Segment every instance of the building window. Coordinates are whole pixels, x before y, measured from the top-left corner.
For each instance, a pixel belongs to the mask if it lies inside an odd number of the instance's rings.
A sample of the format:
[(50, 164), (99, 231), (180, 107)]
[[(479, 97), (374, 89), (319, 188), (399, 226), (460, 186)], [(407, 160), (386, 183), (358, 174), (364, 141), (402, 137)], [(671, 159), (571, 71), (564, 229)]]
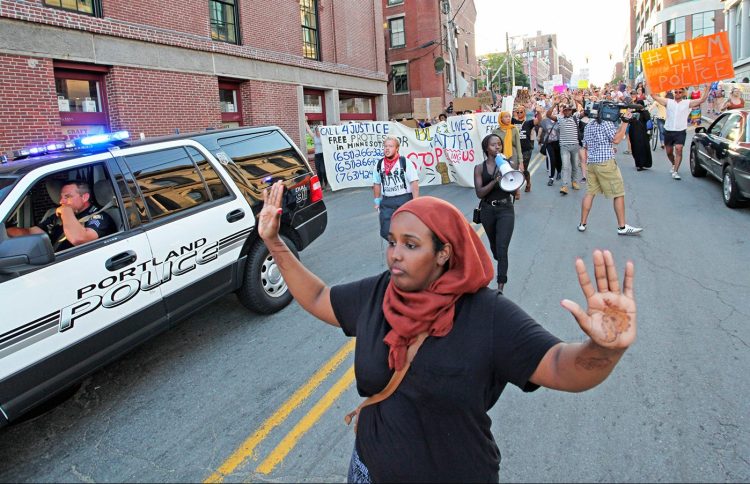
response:
[(239, 127), (242, 123), (242, 110), (240, 92), (240, 84), (236, 82), (219, 81), (219, 97), (222, 126), (228, 128)]
[(408, 63), (403, 63), (401, 64), (396, 64), (392, 65), (392, 70), (394, 90), (394, 94), (408, 93), (409, 90), (408, 83)]
[(469, 64), (469, 48), (468, 44), (465, 44), (465, 56), (466, 64)]
[(387, 6), (391, 6), (400, 5), (404, 3), (404, 0), (387, 0)]
[(704, 12), (702, 13), (692, 15), (692, 38), (714, 34), (715, 30), (714, 21), (714, 12)]
[(107, 102), (105, 82), (104, 78), (108, 70), (107, 67), (82, 65), (64, 62), (56, 62), (54, 72), (56, 93), (62, 133), (67, 138), (74, 138), (86, 135), (104, 133), (108, 128)]
[(320, 60), (320, 51), (318, 29), (318, 9), (317, 0), (300, 0), (300, 6), (301, 20), (303, 39), (303, 54), (307, 59)]
[(675, 19), (669, 20), (667, 22), (667, 44), (672, 44), (685, 41), (685, 17), (680, 17)]
[(238, 26), (238, 18), (235, 0), (209, 0), (209, 8), (211, 31), (211, 39), (235, 44), (239, 43)]
[(47, 6), (58, 8), (65, 10), (94, 16), (101, 17), (101, 0), (44, 0), (44, 4)]
[(349, 94), (341, 93), (339, 99), (340, 116), (342, 121), (347, 121), (351, 120), (358, 121), (375, 121), (375, 99), (372, 97), (366, 97), (355, 94)]
[(446, 62), (445, 65), (444, 71), (446, 75), (446, 80), (447, 86), (449, 90), (453, 90), (452, 65), (448, 62)]
[(405, 46), (404, 17), (389, 19), (390, 40), (391, 44), (391, 48), (400, 48)]

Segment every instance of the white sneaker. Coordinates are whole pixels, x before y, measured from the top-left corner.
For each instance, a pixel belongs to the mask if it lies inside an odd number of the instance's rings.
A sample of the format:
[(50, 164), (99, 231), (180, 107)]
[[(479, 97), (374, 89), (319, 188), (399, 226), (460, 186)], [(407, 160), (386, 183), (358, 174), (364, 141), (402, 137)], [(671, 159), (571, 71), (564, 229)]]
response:
[(635, 235), (640, 233), (643, 229), (638, 227), (634, 227), (627, 224), (622, 228), (617, 228), (618, 235)]
[(671, 175), (674, 180), (681, 180), (681, 179), (680, 175), (676, 172), (672, 172), (672, 175)]
[(586, 229), (586, 224), (579, 224), (578, 229), (579, 232), (584, 232)]

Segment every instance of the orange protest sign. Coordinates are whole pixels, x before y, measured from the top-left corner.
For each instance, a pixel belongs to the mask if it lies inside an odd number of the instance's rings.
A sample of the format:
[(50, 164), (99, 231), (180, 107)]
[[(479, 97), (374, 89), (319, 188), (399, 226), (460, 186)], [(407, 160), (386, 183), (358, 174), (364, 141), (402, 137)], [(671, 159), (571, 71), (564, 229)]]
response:
[(700, 37), (684, 42), (669, 45), (651, 50), (645, 51), (640, 55), (649, 87), (652, 92), (660, 92), (676, 88), (709, 83), (734, 77), (734, 72), (729, 40), (727, 32), (721, 32), (716, 34)]

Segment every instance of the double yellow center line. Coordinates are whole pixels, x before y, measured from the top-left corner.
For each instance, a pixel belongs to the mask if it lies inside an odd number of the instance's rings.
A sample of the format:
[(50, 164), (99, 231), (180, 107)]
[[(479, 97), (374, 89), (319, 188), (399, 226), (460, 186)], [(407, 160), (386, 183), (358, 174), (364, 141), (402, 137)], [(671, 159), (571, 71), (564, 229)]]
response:
[[(272, 415), (264, 422), (258, 430), (242, 443), (222, 465), (203, 482), (210, 483), (221, 482), (247, 460), (252, 457), (257, 446), (269, 435), (271, 431), (285, 421), (293, 411), (301, 405), (325, 379), (329, 377), (353, 351), (356, 339), (352, 338), (343, 345), (331, 359), (327, 362)], [(352, 365), (344, 375), (317, 403), (313, 408), (276, 447), (260, 465), (255, 471), (266, 474), (270, 473), (283, 458), (291, 451), (298, 441), (317, 421), (330, 406), (354, 380), (354, 370)]]

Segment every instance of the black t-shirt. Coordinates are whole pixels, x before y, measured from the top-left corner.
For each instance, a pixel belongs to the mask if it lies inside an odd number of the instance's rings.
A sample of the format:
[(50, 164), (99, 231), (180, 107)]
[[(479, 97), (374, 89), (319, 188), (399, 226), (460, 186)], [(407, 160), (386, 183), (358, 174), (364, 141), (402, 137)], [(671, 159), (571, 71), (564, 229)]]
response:
[[(546, 352), (559, 341), (511, 301), (486, 288), (475, 294), (464, 295), (457, 302), (453, 329), (444, 337), (428, 337), (420, 348), (404, 379), (394, 394), (382, 402), (363, 408), (359, 417), (356, 444), (358, 454), (367, 467), (374, 482), (445, 481), (480, 482), (498, 482), (500, 455), (491, 432), (491, 420), (487, 414), (509, 382), (529, 392), (539, 388), (528, 381)], [(356, 336), (355, 371), (358, 392), (362, 396), (369, 396), (383, 390), (393, 374), (387, 365), (389, 348), (382, 340), (390, 329), (381, 309), (390, 274), (386, 272), (380, 275), (331, 288), (330, 297), (335, 314), (346, 336)]]
[(529, 120), (521, 121), (512, 118), (512, 124), (519, 125), (519, 134), (522, 150), (523, 151), (529, 151), (533, 150), (533, 142), (531, 139), (531, 133), (534, 128), (534, 119)]
[[(48, 235), (55, 251), (61, 251), (74, 246), (66, 239), (60, 242), (64, 235), (62, 220), (53, 213), (39, 223), (38, 227), (45, 231)], [(115, 232), (116, 228), (113, 219), (105, 212), (101, 212), (92, 216), (83, 223), (84, 227), (94, 230), (100, 238)], [(101, 208), (91, 205), (89, 207), (76, 215), (77, 219), (81, 219), (97, 212)], [(59, 241), (59, 245), (55, 246)]]

